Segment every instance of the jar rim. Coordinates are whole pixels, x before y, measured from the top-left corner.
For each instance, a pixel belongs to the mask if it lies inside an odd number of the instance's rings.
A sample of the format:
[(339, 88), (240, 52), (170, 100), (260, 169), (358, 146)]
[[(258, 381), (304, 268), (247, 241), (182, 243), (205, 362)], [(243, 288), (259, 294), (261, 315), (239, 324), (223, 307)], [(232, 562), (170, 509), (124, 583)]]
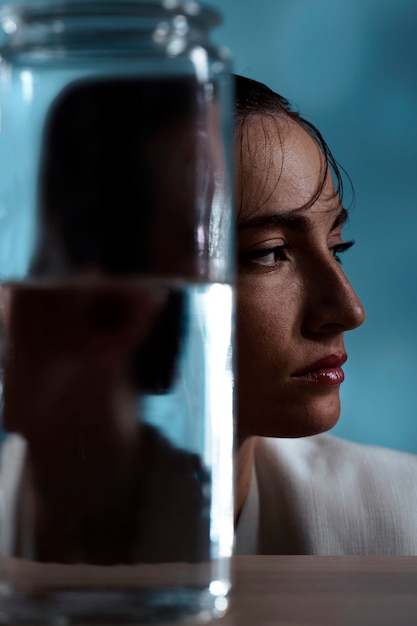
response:
[(214, 8), (193, 0), (120, 0), (116, 2), (112, 0), (9, 0), (0, 6), (0, 25), (3, 20), (15, 17), (19, 22), (34, 19), (52, 19), (56, 17), (91, 17), (96, 14), (105, 17), (113, 17), (127, 15), (134, 17), (142, 14), (153, 17), (182, 15), (191, 21), (203, 22), (206, 28), (218, 26), (222, 21), (220, 12)]

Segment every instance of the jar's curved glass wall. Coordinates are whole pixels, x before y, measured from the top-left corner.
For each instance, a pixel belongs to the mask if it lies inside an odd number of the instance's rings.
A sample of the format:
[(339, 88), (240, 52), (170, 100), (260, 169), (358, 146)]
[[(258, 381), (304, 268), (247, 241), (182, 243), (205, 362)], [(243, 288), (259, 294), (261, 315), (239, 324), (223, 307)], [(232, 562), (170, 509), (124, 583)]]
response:
[[(223, 614), (230, 585), (228, 565), (233, 536), (232, 465), (232, 397), (233, 221), (231, 205), (231, 124), (229, 62), (226, 54), (211, 45), (209, 36), (218, 14), (193, 2), (131, 0), (70, 2), (33, 0), (11, 3), (0, 9), (1, 84), (0, 123), (0, 260), (2, 343), (2, 384), (0, 554), (4, 614), (6, 621), (77, 619), (105, 612), (107, 601), (117, 619), (179, 618), (192, 612), (207, 617)], [(45, 604), (26, 593), (23, 603), (15, 557), (20, 557), (19, 566), (32, 565), (29, 588), (49, 594)], [(99, 567), (98, 576), (120, 589), (104, 599), (91, 591), (101, 587), (89, 569)], [(54, 587), (44, 568), (50, 561), (61, 566), (61, 584)], [(69, 597), (69, 590), (80, 580), (89, 581), (79, 592), (81, 609)], [(127, 584), (116, 577), (119, 564), (134, 568)]]

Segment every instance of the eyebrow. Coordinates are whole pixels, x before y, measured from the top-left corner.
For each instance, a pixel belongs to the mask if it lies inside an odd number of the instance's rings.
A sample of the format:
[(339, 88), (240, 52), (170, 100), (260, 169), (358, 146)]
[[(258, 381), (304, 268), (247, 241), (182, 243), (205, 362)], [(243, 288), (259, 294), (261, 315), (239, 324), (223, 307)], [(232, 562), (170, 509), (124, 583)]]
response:
[[(275, 229), (278, 227), (285, 227), (301, 233), (306, 233), (310, 231), (312, 227), (311, 219), (304, 212), (291, 210), (289, 211), (278, 212), (268, 215), (257, 216), (244, 220), (238, 224), (238, 231), (250, 229), (258, 230), (267, 229)], [(348, 211), (342, 206), (336, 216), (332, 225), (331, 230), (333, 230), (337, 227), (344, 224), (348, 218)]]

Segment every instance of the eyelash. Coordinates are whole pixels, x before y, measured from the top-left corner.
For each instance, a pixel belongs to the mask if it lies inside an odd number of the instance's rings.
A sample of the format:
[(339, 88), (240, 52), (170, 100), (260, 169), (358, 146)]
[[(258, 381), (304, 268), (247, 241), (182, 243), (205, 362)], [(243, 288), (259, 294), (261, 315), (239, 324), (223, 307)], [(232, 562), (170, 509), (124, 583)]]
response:
[[(279, 258), (283, 252), (292, 248), (292, 244), (283, 244), (272, 248), (255, 250), (244, 253), (241, 257), (241, 262), (248, 262), (266, 257), (274, 252), (275, 255), (275, 261), (281, 261), (286, 259)], [(341, 260), (339, 255), (345, 252), (353, 246), (355, 242), (352, 239), (351, 241), (340, 243), (333, 246), (330, 249), (336, 261), (341, 264)]]
[[(242, 260), (249, 261), (263, 258), (273, 253), (277, 256), (276, 257), (280, 256), (283, 251), (291, 248), (293, 246), (290, 244), (276, 246), (272, 248), (249, 251), (242, 255)], [(283, 259), (276, 258), (278, 261)]]
[[(274, 254), (274, 262), (282, 261), (285, 259), (280, 258), (283, 252), (292, 248), (292, 244), (284, 244), (280, 246), (275, 246), (272, 248), (261, 248), (258, 250), (249, 250), (240, 255), (240, 261), (242, 265), (250, 265), (254, 261), (265, 258), (271, 254)], [(265, 267), (273, 267), (273, 265), (269, 266), (266, 262)]]
[(330, 248), (336, 261), (341, 264), (341, 260), (339, 256), (337, 255), (344, 253), (354, 245), (355, 241), (351, 239), (351, 241), (340, 243)]

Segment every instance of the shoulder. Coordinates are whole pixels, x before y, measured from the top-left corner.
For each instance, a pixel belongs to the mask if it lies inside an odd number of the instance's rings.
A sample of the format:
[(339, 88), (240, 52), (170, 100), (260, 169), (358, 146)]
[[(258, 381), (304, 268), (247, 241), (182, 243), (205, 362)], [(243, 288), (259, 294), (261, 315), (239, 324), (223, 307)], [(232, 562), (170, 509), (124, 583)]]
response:
[(255, 445), (255, 460), (260, 472), (265, 464), (271, 471), (275, 466), (279, 469), (298, 474), (301, 478), (304, 473), (313, 474), (333, 472), (338, 476), (347, 473), (351, 476), (355, 474), (367, 474), (379, 477), (393, 475), (408, 475), (417, 477), (417, 456), (412, 454), (381, 447), (356, 443), (326, 434), (322, 434), (313, 436), (296, 439), (287, 439), (257, 438)]
[(210, 530), (209, 526), (210, 506), (210, 475), (197, 454), (176, 447), (153, 426), (142, 424), (141, 429), (141, 461), (144, 472), (141, 485), (140, 506), (143, 514), (138, 517), (137, 540), (135, 546), (135, 557), (138, 561), (151, 562), (159, 561), (162, 554), (167, 561), (186, 561), (207, 560), (210, 548)]
[(202, 481), (206, 480), (208, 477), (198, 454), (177, 447), (170, 441), (155, 427), (148, 424), (142, 424), (140, 433), (141, 441), (141, 454), (145, 457), (148, 468), (152, 467), (153, 472), (168, 476), (172, 478), (178, 479), (178, 475), (185, 477), (189, 477), (193, 482), (197, 478)]
[(280, 439), (258, 438), (255, 443), (255, 464), (254, 471), (258, 492), (261, 525), (269, 528), (268, 536), (272, 537), (271, 531), (279, 527), (287, 545), (295, 552), (318, 554), (417, 554), (417, 456), (380, 447), (358, 444), (325, 434), (299, 439)]
[(162, 434), (158, 429), (148, 424), (142, 424), (140, 434), (140, 462), (143, 469), (142, 490), (153, 500), (156, 493), (163, 491), (168, 497), (164, 499), (164, 507), (170, 507), (170, 515), (182, 516), (187, 512), (192, 516), (197, 509), (203, 514), (208, 506), (207, 496), (209, 491), (210, 476), (198, 454), (177, 447)]
[(350, 499), (351, 502), (374, 502), (381, 506), (385, 502), (405, 507), (413, 507), (417, 518), (417, 456), (386, 448), (355, 443), (325, 434), (298, 439), (281, 439), (259, 438), (255, 446), (255, 469), (260, 489), (265, 485), (276, 489), (278, 486), (296, 498), (298, 493), (300, 498), (340, 501)]

